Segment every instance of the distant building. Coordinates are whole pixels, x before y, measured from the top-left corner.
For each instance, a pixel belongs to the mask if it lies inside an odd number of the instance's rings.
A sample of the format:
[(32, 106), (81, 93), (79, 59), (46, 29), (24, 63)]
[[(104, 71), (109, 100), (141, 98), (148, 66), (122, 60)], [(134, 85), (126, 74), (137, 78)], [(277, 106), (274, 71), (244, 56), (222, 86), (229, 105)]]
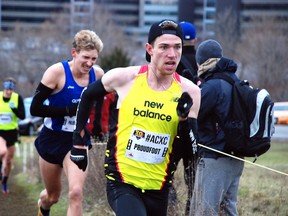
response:
[[(239, 23), (239, 28), (247, 28), (252, 27), (250, 21), (258, 17), (266, 17), (269, 19), (275, 18), (279, 21), (279, 25), (287, 26), (288, 18), (288, 0), (179, 0), (179, 20), (187, 20), (193, 22), (197, 29), (199, 33), (198, 36), (208, 36), (214, 34), (214, 26), (216, 17), (221, 15), (223, 11), (229, 8), (233, 11), (233, 15), (236, 15), (237, 19)], [(187, 12), (189, 9), (191, 13)]]
[(198, 36), (209, 36), (214, 34), (214, 27), (216, 16), (221, 14), (224, 10), (230, 7), (240, 23), (239, 28), (246, 28), (250, 26), (250, 20), (258, 16), (264, 16), (277, 19), (287, 26), (288, 16), (288, 0), (41, 0), (0, 0), (1, 7), (0, 14), (0, 26), (3, 31), (13, 27), (14, 22), (22, 22), (28, 26), (37, 26), (51, 16), (51, 12), (61, 11), (64, 5), (72, 4), (69, 11), (71, 15), (71, 31), (74, 32), (85, 24), (77, 22), (77, 17), (89, 16), (92, 15), (92, 3), (102, 4), (113, 14), (113, 18), (116, 24), (121, 26), (124, 32), (129, 35), (133, 35), (136, 40), (141, 43), (146, 40), (148, 31), (151, 24), (155, 21), (167, 18), (177, 21), (187, 20), (194, 23), (198, 31)]
[(62, 10), (62, 6), (66, 3), (70, 3), (70, 0), (13, 0), (0, 0), (1, 9), (0, 10), (0, 26), (2, 30), (8, 30), (12, 28), (16, 22), (20, 22), (27, 26), (32, 27), (36, 27), (50, 17), (52, 12), (56, 12)]

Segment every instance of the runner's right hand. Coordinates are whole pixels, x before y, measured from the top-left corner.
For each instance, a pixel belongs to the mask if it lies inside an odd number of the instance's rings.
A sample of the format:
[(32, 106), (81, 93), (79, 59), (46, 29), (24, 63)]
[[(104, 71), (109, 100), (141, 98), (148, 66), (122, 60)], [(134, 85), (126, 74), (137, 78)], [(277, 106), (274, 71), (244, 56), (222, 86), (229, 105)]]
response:
[(79, 169), (83, 170), (85, 172), (86, 169), (88, 164), (87, 148), (83, 149), (84, 148), (78, 148), (74, 146), (73, 146), (71, 150), (70, 159), (77, 165)]
[[(80, 169), (84, 171), (86, 170), (88, 164), (87, 155), (87, 147), (83, 148), (84, 144), (84, 139), (81, 135), (81, 132), (75, 130), (73, 133), (73, 146), (71, 150), (70, 158), (79, 168)], [(84, 131), (86, 132), (85, 129)]]

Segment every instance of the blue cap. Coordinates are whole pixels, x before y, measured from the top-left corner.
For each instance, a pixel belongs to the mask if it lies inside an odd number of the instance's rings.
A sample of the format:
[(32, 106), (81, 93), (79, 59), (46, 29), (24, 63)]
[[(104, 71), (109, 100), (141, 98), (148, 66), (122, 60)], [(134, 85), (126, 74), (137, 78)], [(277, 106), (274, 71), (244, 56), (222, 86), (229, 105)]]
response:
[(3, 86), (5, 90), (14, 90), (15, 88), (15, 83), (9, 80), (7, 82), (7, 80), (3, 82)]
[(183, 31), (183, 39), (186, 40), (192, 40), (196, 38), (196, 30), (193, 24), (189, 22), (183, 21), (178, 24), (181, 26), (181, 27)]

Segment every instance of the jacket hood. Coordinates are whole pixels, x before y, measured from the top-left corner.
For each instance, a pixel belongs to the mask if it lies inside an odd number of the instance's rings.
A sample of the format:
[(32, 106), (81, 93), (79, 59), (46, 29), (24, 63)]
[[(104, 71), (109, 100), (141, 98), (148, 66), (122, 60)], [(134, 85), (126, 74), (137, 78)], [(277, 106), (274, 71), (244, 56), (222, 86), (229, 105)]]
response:
[(232, 73), (236, 73), (238, 65), (237, 67), (237, 64), (231, 59), (230, 59), (222, 57), (217, 63), (216, 66), (211, 69), (204, 75), (204, 79), (207, 79), (205, 78), (209, 77), (215, 73), (221, 73), (225, 72)]

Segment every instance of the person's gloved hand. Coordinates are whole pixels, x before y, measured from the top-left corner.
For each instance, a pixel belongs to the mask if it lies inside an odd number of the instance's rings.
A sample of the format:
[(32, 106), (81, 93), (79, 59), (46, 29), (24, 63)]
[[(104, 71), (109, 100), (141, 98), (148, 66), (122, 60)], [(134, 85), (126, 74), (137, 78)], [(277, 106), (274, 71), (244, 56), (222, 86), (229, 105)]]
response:
[(93, 135), (92, 135), (95, 140), (96, 141), (100, 142), (104, 142), (105, 138), (104, 134), (101, 132), (97, 133), (93, 133)]
[(92, 130), (92, 134), (91, 134), (93, 138), (97, 141), (103, 142), (104, 140), (104, 135), (102, 131), (102, 127), (98, 122), (94, 122), (94, 124)]
[(179, 117), (186, 118), (188, 116), (191, 106), (192, 108), (193, 102), (193, 101), (189, 94), (187, 92), (183, 92), (180, 98), (179, 97), (177, 108), (176, 107), (177, 114)]
[(11, 109), (15, 109), (16, 107), (15, 108), (15, 103), (13, 102), (9, 102), (9, 106)]
[(77, 165), (79, 169), (83, 170), (85, 173), (86, 167), (87, 169), (88, 161), (87, 150), (86, 148), (84, 149), (81, 148), (81, 149), (74, 146), (73, 146), (71, 150), (70, 159)]
[[(81, 131), (76, 131), (76, 129), (73, 133), (73, 146), (71, 150), (70, 158), (78, 167), (84, 171), (86, 170), (88, 164), (87, 157), (87, 151), (85, 147), (85, 149), (77, 147), (75, 146), (84, 146), (85, 142), (83, 137), (80, 135)], [(85, 132), (86, 134), (86, 131)], [(84, 135), (85, 137), (85, 134)]]
[(9, 102), (9, 106), (13, 112), (14, 113), (17, 115), (17, 109), (14, 102)]

